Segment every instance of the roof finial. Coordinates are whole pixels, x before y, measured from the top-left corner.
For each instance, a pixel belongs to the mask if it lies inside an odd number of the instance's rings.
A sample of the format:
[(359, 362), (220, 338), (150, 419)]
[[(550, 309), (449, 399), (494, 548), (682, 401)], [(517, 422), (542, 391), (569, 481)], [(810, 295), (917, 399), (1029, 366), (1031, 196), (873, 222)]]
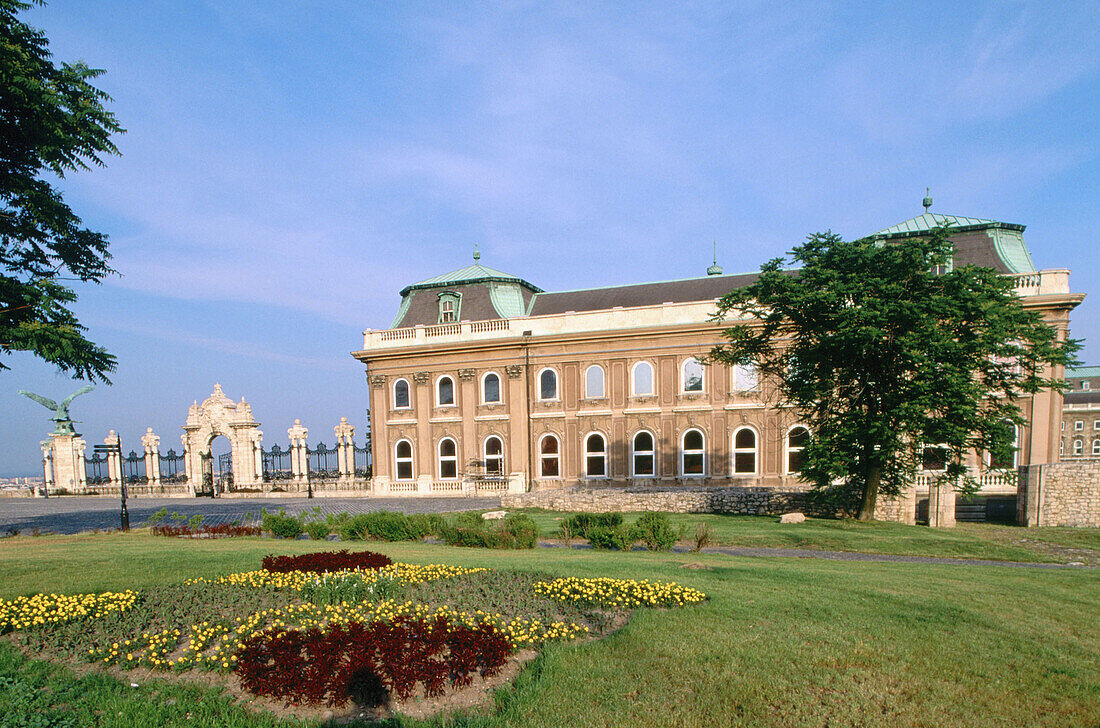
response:
[(926, 195), (923, 200), (922, 203), (925, 210), (925, 214), (929, 213), (933, 201), (930, 192), (930, 188), (926, 188)]
[(478, 247), (477, 243), (475, 243), (473, 255), (473, 258), (475, 262), (479, 261), (481, 256)]
[(707, 270), (707, 276), (721, 275), (723, 272), (723, 268), (717, 264), (717, 244), (715, 239), (714, 244), (714, 251), (713, 264)]

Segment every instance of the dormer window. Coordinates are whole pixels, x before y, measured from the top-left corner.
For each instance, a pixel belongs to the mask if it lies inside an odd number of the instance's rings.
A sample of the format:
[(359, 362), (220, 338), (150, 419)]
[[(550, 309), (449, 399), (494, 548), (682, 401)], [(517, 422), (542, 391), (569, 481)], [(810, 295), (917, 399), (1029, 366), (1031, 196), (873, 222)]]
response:
[(454, 323), (459, 321), (459, 310), (460, 298), (459, 294), (452, 292), (439, 293), (439, 323)]

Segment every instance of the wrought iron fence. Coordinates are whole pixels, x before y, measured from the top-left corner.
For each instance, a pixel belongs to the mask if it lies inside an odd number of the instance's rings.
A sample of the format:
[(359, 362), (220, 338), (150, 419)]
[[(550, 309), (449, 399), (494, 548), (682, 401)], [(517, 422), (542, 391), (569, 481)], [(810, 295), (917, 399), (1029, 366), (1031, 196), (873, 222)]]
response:
[(144, 454), (138, 455), (133, 449), (126, 457), (122, 459), (122, 476), (125, 483), (132, 484), (148, 483), (148, 479)]
[(164, 483), (178, 483), (186, 480), (186, 471), (183, 453), (177, 454), (174, 449), (170, 449), (167, 454), (159, 454), (160, 481)]
[(321, 441), (315, 449), (306, 448), (307, 458), (307, 467), (309, 475), (324, 478), (336, 478), (340, 476), (337, 447), (329, 448)]
[(356, 478), (370, 478), (372, 473), (372, 468), (369, 443), (363, 447), (354, 447), (354, 474)]
[(109, 483), (109, 471), (106, 454), (93, 454), (93, 457), (85, 459), (86, 477), (86, 481), (88, 485), (103, 485)]
[(264, 481), (285, 480), (290, 480), (293, 476), (291, 464), (291, 449), (281, 449), (277, 443), (268, 451), (261, 450), (261, 456)]

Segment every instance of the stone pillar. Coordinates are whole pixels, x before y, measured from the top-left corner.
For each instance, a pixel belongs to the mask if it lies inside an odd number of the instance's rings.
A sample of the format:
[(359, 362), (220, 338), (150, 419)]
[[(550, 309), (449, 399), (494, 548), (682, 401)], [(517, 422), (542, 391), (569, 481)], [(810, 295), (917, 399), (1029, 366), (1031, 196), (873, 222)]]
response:
[(82, 483), (77, 465), (78, 461), (76, 443), (76, 436), (72, 434), (65, 434), (51, 433), (49, 443), (52, 466), (52, 477), (54, 488), (71, 493), (81, 493)]
[(255, 473), (255, 481), (260, 484), (263, 491), (268, 492), (270, 485), (263, 481), (262, 441), (263, 435), (262, 431), (256, 429), (254, 433), (252, 444)]
[(929, 526), (936, 528), (947, 528), (956, 526), (955, 512), (956, 492), (952, 483), (932, 482), (929, 487)]
[(75, 456), (75, 479), (79, 492), (83, 493), (87, 493), (87, 479), (85, 457), (87, 443), (82, 437), (76, 437), (73, 441), (73, 445)]
[(342, 478), (350, 480), (354, 477), (354, 436), (355, 428), (348, 421), (346, 417), (341, 417), (340, 423), (333, 428), (337, 443), (339, 468)]
[(53, 448), (53, 444), (52, 440), (45, 440), (40, 443), (43, 456), (44, 480), (44, 486), (42, 495), (47, 495), (54, 483), (53, 468), (53, 459), (52, 454)]
[(295, 419), (294, 426), (287, 430), (291, 448), (292, 471), (295, 482), (304, 483), (308, 478), (308, 465), (306, 449), (306, 440), (308, 436), (308, 428), (303, 427), (299, 419)]
[(104, 440), (104, 444), (113, 449), (107, 454), (108, 472), (110, 484), (121, 488), (122, 484), (122, 466), (119, 447), (120, 443), (120, 438), (114, 430), (110, 430), (108, 435)]
[(191, 461), (191, 454), (189, 451), (189, 433), (185, 432), (181, 437), (181, 453), (183, 457), (185, 475), (185, 479), (194, 494), (197, 490), (197, 484), (195, 478), (193, 465)]
[(149, 426), (141, 439), (145, 453), (146, 476), (150, 486), (156, 486), (160, 484), (159, 460), (159, 450), (160, 438), (153, 431)]

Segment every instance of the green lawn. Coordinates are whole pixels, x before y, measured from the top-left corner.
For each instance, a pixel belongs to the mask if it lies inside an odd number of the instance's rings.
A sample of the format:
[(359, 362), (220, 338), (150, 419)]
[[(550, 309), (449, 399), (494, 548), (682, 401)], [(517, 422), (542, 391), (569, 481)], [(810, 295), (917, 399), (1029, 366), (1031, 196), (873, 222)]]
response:
[[(814, 549), (870, 553), (1028, 562), (1068, 562), (1075, 558), (1036, 547), (1042, 543), (1093, 550), (1100, 560), (1100, 529), (1042, 528), (1023, 528), (1011, 525), (963, 523), (952, 529), (936, 529), (885, 522), (861, 522), (850, 519), (810, 519), (800, 524), (780, 524), (778, 517), (710, 514), (669, 514), (675, 526), (685, 526), (686, 537), (690, 540), (698, 523), (709, 524), (713, 545), (745, 547)], [(544, 536), (552, 536), (568, 513), (530, 509), (523, 511), (536, 520)], [(632, 522), (639, 514), (625, 514), (627, 523)]]
[[(443, 720), (431, 725), (525, 726), (889, 726), (1097, 726), (1100, 722), (1100, 577), (1095, 571), (745, 558), (716, 555), (544, 550), (497, 552), (420, 544), (369, 544), (397, 560), (552, 572), (557, 574), (671, 580), (706, 591), (712, 599), (703, 605), (673, 610), (640, 610), (623, 630), (603, 641), (551, 646), (503, 692), (487, 715)], [(190, 541), (133, 534), (0, 540), (0, 597), (36, 591), (74, 591), (156, 587), (192, 576), (213, 576), (256, 567), (263, 553), (316, 551), (327, 544), (249, 539)], [(0, 716), (17, 700), (39, 701), (35, 713), (48, 717), (50, 706), (81, 717), (74, 725), (272, 725), (204, 691), (142, 678), (137, 689), (94, 673), (76, 683), (66, 670), (18, 657), (5, 645), (0, 651)], [(709, 570), (682, 569), (689, 561), (705, 564)]]

